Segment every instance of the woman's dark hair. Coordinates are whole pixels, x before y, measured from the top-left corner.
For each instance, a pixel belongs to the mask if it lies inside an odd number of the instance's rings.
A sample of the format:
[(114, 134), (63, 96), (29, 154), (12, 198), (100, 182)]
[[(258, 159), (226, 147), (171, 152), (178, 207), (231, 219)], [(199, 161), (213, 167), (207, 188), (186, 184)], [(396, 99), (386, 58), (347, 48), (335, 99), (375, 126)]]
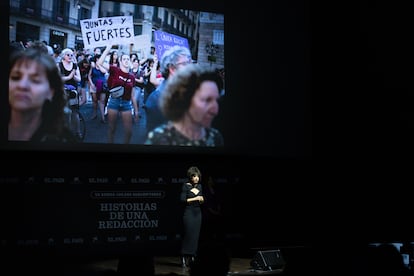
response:
[(196, 64), (189, 64), (184, 67), (179, 69), (174, 75), (169, 78), (166, 84), (165, 91), (161, 94), (160, 101), (160, 106), (163, 113), (168, 120), (175, 121), (180, 120), (190, 107), (192, 99), (196, 91), (204, 81), (212, 81), (216, 83), (219, 91), (223, 90), (223, 82), (221, 77), (216, 71), (204, 68)]
[(34, 40), (29, 48), (37, 48), (39, 51), (46, 52), (44, 53), (48, 54), (48, 48), (47, 48), (45, 43), (41, 41), (37, 40), (35, 42)]
[(13, 53), (15, 51), (21, 51), (25, 49), (25, 48), (22, 44), (21, 42), (13, 41), (9, 44), (9, 49), (10, 53)]
[(200, 179), (201, 181), (201, 173), (199, 169), (197, 168), (199, 167), (193, 166), (191, 167), (187, 170), (187, 174), (188, 178), (192, 178), (190, 177), (197, 175)]
[(30, 47), (24, 50), (11, 53), (8, 73), (10, 75), (11, 70), (14, 66), (32, 62), (36, 63), (39, 68), (43, 68), (45, 70), (48, 81), (52, 90), (54, 91), (53, 96), (51, 101), (46, 101), (43, 106), (42, 113), (42, 124), (40, 127), (49, 134), (54, 135), (60, 135), (64, 127), (64, 108), (66, 104), (66, 99), (65, 99), (63, 82), (58, 68), (53, 58), (47, 53), (35, 47)]
[[(114, 52), (113, 50), (110, 54), (109, 64), (111, 65), (116, 64), (118, 66), (119, 66), (120, 60), (121, 56), (122, 58), (122, 54), (120, 54), (116, 49)], [(116, 53), (118, 56), (116, 60), (114, 62), (113, 58)]]
[(101, 54), (98, 54), (94, 55), (91, 59), (91, 61), (96, 63), (99, 58), (100, 58)]

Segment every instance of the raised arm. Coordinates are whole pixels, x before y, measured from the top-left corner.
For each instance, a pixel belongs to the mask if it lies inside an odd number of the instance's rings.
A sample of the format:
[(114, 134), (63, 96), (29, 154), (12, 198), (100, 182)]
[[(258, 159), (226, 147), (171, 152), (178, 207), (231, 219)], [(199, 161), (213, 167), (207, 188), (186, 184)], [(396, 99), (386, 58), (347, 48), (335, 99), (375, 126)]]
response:
[(112, 47), (112, 45), (107, 45), (105, 49), (98, 60), (97, 61), (96, 63), (100, 66), (104, 68), (105, 68), (105, 70), (109, 71), (110, 64), (105, 64), (104, 62), (106, 57), (109, 53)]
[(156, 53), (154, 56), (154, 60), (151, 71), (150, 76), (150, 82), (156, 87), (158, 87), (161, 83), (163, 80), (163, 78), (157, 78), (158, 70), (157, 70), (159, 67), (159, 63)]

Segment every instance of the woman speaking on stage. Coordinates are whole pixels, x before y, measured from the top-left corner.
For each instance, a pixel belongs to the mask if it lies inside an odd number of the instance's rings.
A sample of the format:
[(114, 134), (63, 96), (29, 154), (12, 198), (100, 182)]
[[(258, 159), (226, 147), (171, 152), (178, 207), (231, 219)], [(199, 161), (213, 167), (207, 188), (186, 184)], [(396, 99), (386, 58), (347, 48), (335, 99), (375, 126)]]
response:
[(202, 186), (200, 182), (201, 178), (201, 173), (198, 167), (192, 166), (187, 170), (187, 174), (189, 181), (185, 183), (183, 183), (180, 198), (181, 202), (185, 205), (183, 216), (183, 235), (181, 249), (181, 262), (183, 267), (188, 267), (196, 256), (197, 252), (202, 220), (201, 204), (204, 202), (204, 198), (202, 194)]

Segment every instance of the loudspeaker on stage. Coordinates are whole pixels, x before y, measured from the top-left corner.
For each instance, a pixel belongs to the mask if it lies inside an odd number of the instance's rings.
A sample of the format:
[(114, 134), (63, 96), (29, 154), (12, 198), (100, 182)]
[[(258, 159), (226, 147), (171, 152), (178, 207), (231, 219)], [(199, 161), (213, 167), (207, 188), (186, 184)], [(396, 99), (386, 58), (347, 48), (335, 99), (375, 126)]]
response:
[(285, 261), (279, 248), (275, 250), (266, 250), (258, 251), (254, 256), (250, 264), (251, 264), (252, 268), (256, 270), (270, 271), (276, 269), (281, 269), (285, 266)]

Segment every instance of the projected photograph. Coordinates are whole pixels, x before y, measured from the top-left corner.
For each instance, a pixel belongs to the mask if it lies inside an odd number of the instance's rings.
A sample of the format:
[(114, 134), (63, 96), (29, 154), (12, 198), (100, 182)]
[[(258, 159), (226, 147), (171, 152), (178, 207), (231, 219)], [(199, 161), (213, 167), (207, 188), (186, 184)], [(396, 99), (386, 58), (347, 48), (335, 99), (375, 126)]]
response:
[(93, 146), (98, 145), (104, 149), (114, 145), (134, 145), (147, 149), (156, 146), (215, 147), (222, 147), (226, 145), (223, 103), (225, 96), (224, 14), (184, 8), (143, 5), (138, 2), (85, 0), (51, 1), (23, 1), (10, 1), (9, 30), (10, 55), (9, 74), (8, 117), (3, 120), (6, 135), (3, 139), (7, 147), (49, 147), (67, 149), (69, 144)]

